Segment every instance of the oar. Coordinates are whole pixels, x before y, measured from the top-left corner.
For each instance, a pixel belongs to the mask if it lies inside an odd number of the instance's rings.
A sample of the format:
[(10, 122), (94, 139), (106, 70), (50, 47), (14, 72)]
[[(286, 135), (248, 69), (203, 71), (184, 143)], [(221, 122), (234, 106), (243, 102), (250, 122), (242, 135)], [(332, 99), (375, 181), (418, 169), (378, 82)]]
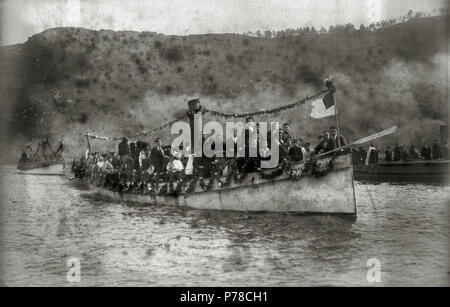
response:
[(377, 139), (381, 137), (389, 135), (397, 131), (397, 127), (395, 126), (388, 129), (378, 132), (374, 134), (360, 139), (354, 142), (353, 145), (366, 143), (373, 140)]
[(345, 146), (340, 147), (324, 153), (318, 155), (318, 157), (327, 155), (334, 152), (350, 147), (356, 145), (360, 145), (374, 140), (391, 134), (395, 132), (396, 132), (397, 128), (396, 126), (390, 128), (376, 133), (366, 137), (360, 139), (352, 143)]

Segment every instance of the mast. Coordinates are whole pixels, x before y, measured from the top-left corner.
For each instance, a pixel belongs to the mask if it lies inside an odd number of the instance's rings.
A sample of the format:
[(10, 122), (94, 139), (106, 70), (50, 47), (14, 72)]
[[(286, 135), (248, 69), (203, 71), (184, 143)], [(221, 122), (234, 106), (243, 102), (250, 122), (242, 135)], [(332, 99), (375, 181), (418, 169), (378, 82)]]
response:
[(333, 99), (335, 110), (335, 119), (336, 123), (337, 137), (338, 148), (342, 147), (341, 146), (340, 141), (340, 130), (339, 126), (338, 111), (337, 100), (336, 102), (335, 92), (333, 92), (332, 95), (333, 95)]
[(89, 138), (90, 137), (86, 134), (85, 136), (87, 141), (88, 148), (88, 152), (90, 155), (91, 151), (91, 148)]
[(339, 148), (341, 147), (340, 140), (340, 131), (338, 115), (338, 108), (336, 98), (336, 88), (333, 77), (331, 75), (329, 78), (325, 80), (325, 84), (329, 91), (332, 96), (334, 106), (335, 110), (335, 116), (337, 135), (337, 147)]
[[(191, 134), (191, 145), (190, 150), (191, 154), (197, 154), (197, 152), (202, 152), (202, 148), (201, 148), (203, 144), (195, 144), (195, 138), (196, 140), (195, 134), (202, 131), (202, 122), (200, 121), (195, 121), (195, 115), (201, 114), (201, 109), (200, 100), (198, 99), (193, 99), (188, 101), (188, 112), (189, 122)], [(196, 147), (200, 146), (200, 148)]]

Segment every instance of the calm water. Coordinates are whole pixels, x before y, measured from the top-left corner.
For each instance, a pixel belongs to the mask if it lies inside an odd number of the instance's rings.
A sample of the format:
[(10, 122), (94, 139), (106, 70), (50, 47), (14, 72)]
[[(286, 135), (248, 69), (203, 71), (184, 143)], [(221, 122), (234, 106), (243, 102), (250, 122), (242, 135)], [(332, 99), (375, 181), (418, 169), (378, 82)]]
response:
[[(1, 238), (2, 284), (9, 286), (70, 286), (74, 285), (93, 286), (103, 285), (122, 286), (221, 286), (225, 285), (242, 286), (250, 285), (271, 286), (352, 285), (450, 285), (449, 262), (450, 187), (418, 185), (356, 184), (358, 215), (356, 220), (334, 216), (298, 216), (286, 214), (205, 211), (161, 206), (147, 206), (103, 200), (69, 184), (64, 177), (19, 175), (12, 168), (2, 170), (3, 186), (1, 193)], [(71, 284), (66, 281), (67, 259), (74, 257), (81, 260), (81, 284)], [(367, 261), (370, 257), (381, 260), (381, 283), (372, 284), (367, 281)]]

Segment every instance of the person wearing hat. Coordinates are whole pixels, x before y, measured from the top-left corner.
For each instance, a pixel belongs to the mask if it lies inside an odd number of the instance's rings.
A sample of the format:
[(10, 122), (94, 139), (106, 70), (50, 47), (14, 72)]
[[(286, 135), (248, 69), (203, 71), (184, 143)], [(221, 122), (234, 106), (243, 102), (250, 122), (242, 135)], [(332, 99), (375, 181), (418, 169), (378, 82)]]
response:
[(284, 123), (283, 126), (283, 131), (281, 137), (284, 143), (286, 142), (286, 140), (290, 137), (293, 141), (295, 138), (294, 134), (291, 130), (291, 127), (289, 123)]
[(156, 140), (156, 145), (152, 148), (150, 156), (151, 162), (154, 166), (155, 168), (155, 172), (164, 172), (166, 167), (167, 162), (169, 158), (165, 153), (162, 147), (162, 138), (158, 137)]

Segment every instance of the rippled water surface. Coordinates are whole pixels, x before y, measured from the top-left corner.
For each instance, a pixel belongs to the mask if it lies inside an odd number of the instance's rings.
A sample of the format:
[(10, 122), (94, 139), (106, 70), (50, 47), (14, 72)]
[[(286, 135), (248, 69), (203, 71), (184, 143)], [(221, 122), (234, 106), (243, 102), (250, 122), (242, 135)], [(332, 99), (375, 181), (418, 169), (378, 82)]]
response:
[[(3, 182), (1, 193), (1, 240), (2, 284), (9, 286), (71, 286), (76, 285), (91, 286), (107, 285), (118, 286), (222, 286), (226, 285), (243, 286), (377, 285), (450, 285), (449, 264), (449, 187), (414, 184), (409, 185), (369, 184), (356, 183), (358, 214), (356, 220), (337, 216), (302, 216), (286, 214), (207, 211), (163, 206), (148, 206), (101, 199), (89, 192), (73, 186), (64, 177), (23, 175), (18, 174), (11, 168), (3, 168), (1, 174)], [(67, 259), (74, 257), (81, 260), (81, 283), (73, 284), (67, 282)], [(381, 283), (375, 284), (367, 282), (367, 260), (375, 257), (381, 261)]]

